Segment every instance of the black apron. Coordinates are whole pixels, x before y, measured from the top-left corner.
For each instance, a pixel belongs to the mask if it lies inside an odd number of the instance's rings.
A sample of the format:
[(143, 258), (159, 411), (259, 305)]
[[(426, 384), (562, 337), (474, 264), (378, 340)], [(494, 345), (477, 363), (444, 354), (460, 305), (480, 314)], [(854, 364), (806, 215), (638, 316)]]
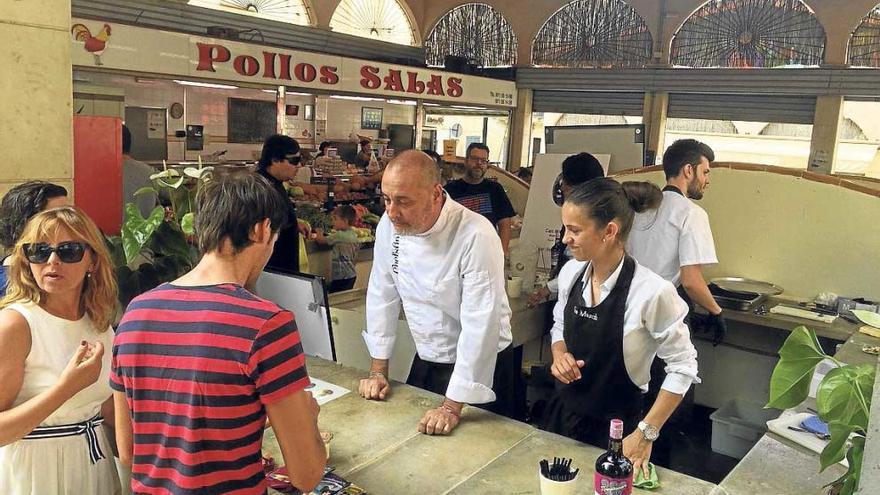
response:
[(607, 446), (609, 421), (618, 418), (624, 420), (624, 428), (628, 431), (635, 429), (641, 415), (642, 403), (642, 391), (629, 377), (624, 360), (623, 348), (624, 318), (627, 298), (635, 268), (635, 261), (625, 254), (623, 267), (616, 284), (606, 299), (594, 307), (587, 307), (583, 297), (585, 266), (572, 288), (565, 308), (563, 337), (569, 353), (577, 360), (585, 360), (585, 365), (581, 370), (582, 378), (567, 385), (557, 382), (556, 390), (547, 408), (540, 428), (601, 447)]

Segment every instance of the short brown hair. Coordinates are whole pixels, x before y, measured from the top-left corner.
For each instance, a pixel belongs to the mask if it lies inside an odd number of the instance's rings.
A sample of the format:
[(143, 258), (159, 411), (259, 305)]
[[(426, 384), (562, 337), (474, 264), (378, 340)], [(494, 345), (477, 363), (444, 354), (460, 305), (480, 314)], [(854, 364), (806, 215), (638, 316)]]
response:
[(220, 249), (224, 239), (229, 238), (234, 253), (238, 253), (252, 244), (249, 234), (253, 226), (269, 218), (272, 231), (276, 232), (289, 224), (289, 201), (262, 176), (252, 172), (241, 171), (233, 173), (206, 183), (198, 193), (195, 216), (195, 227), (199, 251), (203, 254)]
[(352, 206), (348, 205), (340, 205), (334, 209), (333, 214), (339, 218), (346, 221), (351, 226), (357, 219), (357, 214), (355, 210)]

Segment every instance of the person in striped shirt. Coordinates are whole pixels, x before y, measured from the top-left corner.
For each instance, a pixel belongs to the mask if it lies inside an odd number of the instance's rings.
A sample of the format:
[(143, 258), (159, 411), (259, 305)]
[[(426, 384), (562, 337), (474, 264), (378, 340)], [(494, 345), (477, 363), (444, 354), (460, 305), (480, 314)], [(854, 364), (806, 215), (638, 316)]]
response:
[(243, 171), (208, 182), (199, 193), (195, 221), (199, 251), (204, 255), (196, 267), (175, 281), (161, 285), (131, 301), (114, 338), (110, 380), (116, 408), (117, 440), (121, 462), (132, 467), (131, 491), (140, 494), (264, 494), (267, 490), (261, 459), (261, 446), (267, 414), (275, 431), (293, 485), (306, 492), (314, 488), (322, 476), (327, 456), (317, 428), (318, 404), (305, 389), (310, 382), (305, 365), (305, 358), (293, 314), (250, 292), (273, 250), (278, 231), (286, 220), (286, 201), (263, 176)]

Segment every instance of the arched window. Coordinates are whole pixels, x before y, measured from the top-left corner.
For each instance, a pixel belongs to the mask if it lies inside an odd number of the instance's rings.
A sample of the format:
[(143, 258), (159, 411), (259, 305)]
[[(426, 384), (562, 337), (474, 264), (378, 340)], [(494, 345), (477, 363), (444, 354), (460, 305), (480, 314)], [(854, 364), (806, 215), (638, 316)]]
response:
[(652, 57), (652, 39), (647, 25), (635, 10), (622, 0), (574, 0), (563, 7), (549, 18), (535, 37), (532, 47), (532, 63), (537, 66), (562, 67), (600, 67), (604, 68), (633, 67), (643, 67)]
[(671, 61), (672, 65), (700, 68), (721, 67), (749, 68), (754, 67), (767, 68), (785, 66), (816, 66), (823, 62), (826, 39), (825, 31), (811, 10), (800, 0), (710, 0), (694, 12), (682, 25), (673, 37), (671, 45)]
[(330, 21), (330, 28), (336, 32), (393, 43), (407, 45), (417, 45), (417, 40), (414, 27), (415, 23), (398, 0), (342, 0), (338, 5)]
[[(789, 137), (810, 138), (812, 135), (812, 125), (784, 123), (768, 123), (760, 133), (763, 136), (776, 136)], [(839, 132), (839, 136), (841, 140), (854, 141), (867, 141), (869, 140), (860, 126), (850, 118), (843, 118)]]
[(455, 8), (446, 13), (433, 28), (425, 41), (427, 63), (431, 66), (445, 66), (445, 56), (452, 55), (462, 57), (481, 67), (507, 67), (516, 65), (517, 47), (516, 37), (509, 23), (503, 15), (488, 5), (481, 3), (469, 3)]
[(304, 0), (188, 0), (191, 5), (247, 15), (276, 21), (308, 26), (314, 24), (309, 7)]
[(880, 4), (878, 4), (869, 14), (865, 16), (857, 28), (853, 32), (849, 43), (848, 54), (848, 63), (853, 66), (872, 67), (876, 68), (880, 67)]

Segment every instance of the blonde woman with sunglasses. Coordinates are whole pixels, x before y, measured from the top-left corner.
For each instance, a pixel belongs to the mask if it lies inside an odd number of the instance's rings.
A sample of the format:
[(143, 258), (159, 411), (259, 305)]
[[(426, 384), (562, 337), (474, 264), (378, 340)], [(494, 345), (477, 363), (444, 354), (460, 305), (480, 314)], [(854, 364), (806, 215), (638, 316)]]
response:
[(116, 308), (116, 285), (111, 260), (98, 229), (82, 210), (74, 207), (61, 207), (39, 213), (28, 222), (13, 251), (6, 296), (0, 302), (0, 414), (0, 493), (5, 495), (76, 494), (101, 495), (119, 493), (120, 485), (111, 449), (102, 427), (113, 425), (113, 409), (108, 377), (113, 334), (110, 323)]

